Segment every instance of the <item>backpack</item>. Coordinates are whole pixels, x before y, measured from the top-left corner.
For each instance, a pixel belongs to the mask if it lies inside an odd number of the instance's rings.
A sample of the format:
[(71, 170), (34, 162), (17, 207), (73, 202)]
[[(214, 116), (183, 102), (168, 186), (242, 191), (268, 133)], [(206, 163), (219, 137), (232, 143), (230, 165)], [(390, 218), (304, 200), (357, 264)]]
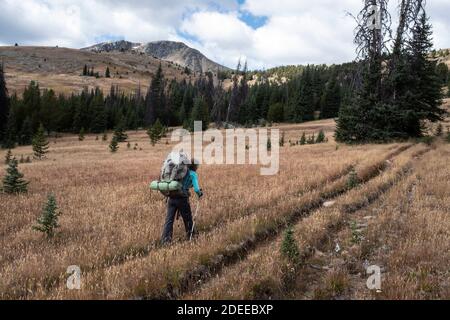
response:
[(191, 162), (188, 157), (184, 152), (171, 152), (168, 156), (164, 162), (161, 170), (161, 174), (160, 181), (153, 181), (151, 184), (151, 189), (159, 191), (166, 197), (174, 197), (183, 195), (182, 186), (182, 182), (185, 177), (188, 173), (188, 167)]
[(188, 172), (188, 167), (191, 162), (188, 157), (184, 152), (171, 152), (168, 156), (164, 162), (161, 171), (161, 178), (160, 176), (161, 181), (171, 182), (172, 181), (177, 181), (181, 182), (184, 178)]

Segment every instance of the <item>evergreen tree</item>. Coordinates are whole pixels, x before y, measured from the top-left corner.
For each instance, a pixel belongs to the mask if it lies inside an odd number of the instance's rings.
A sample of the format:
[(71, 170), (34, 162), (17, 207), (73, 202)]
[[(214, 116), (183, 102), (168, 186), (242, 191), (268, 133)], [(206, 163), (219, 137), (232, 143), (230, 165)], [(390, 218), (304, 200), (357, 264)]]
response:
[(88, 68), (86, 64), (85, 63), (83, 70), (83, 76), (88, 76)]
[(33, 133), (32, 126), (31, 122), (30, 117), (26, 117), (26, 118), (22, 125), (19, 135), (19, 144), (22, 145), (29, 145), (32, 143)]
[(5, 156), (5, 163), (7, 166), (12, 159), (12, 154), (11, 150), (8, 150), (6, 155)]
[(102, 141), (107, 141), (108, 140), (108, 136), (106, 132), (105, 132), (102, 137)]
[(446, 85), (448, 83), (449, 79), (449, 69), (447, 65), (447, 64), (440, 62), (436, 67), (436, 73), (442, 85)]
[(110, 70), (108, 66), (106, 69), (105, 76), (106, 78), (110, 78), (111, 77), (110, 72)]
[(324, 94), (322, 95), (321, 104), (321, 118), (323, 119), (336, 118), (338, 115), (341, 103), (341, 89), (339, 84), (335, 76), (332, 76), (330, 81), (326, 87)]
[[(441, 120), (444, 112), (440, 107), (441, 103), (441, 85), (436, 72), (436, 63), (428, 58), (432, 48), (431, 38), (432, 32), (423, 6), (418, 10), (415, 18), (410, 22), (400, 23), (398, 35), (392, 55), (384, 57), (378, 49), (368, 46), (364, 52), (368, 52), (364, 62), (363, 85), (355, 99), (341, 108), (337, 125), (336, 137), (337, 141), (352, 142), (385, 141), (394, 139), (421, 136), (423, 121), (428, 120), (433, 122)], [(370, 38), (369, 45), (378, 42), (377, 48), (382, 48), (380, 37), (372, 38), (373, 32), (366, 37), (362, 36), (367, 29), (361, 28), (357, 39), (364, 41)], [(409, 23), (412, 27), (410, 40), (406, 41), (402, 31), (409, 29)], [(411, 19), (402, 6), (401, 22)], [(384, 71), (384, 64), (388, 66), (388, 72)]]
[(95, 95), (90, 104), (90, 109), (92, 110), (91, 133), (99, 133), (104, 132), (107, 126), (107, 119), (106, 115), (105, 108), (103, 93), (97, 88), (95, 91)]
[(302, 78), (302, 82), (301, 87), (299, 94), (300, 96), (298, 104), (298, 109), (300, 107), (301, 121), (310, 121), (314, 120), (315, 103), (314, 98), (314, 91), (312, 75), (311, 67), (309, 66), (305, 69), (305, 73)]
[(356, 171), (354, 170), (356, 169), (352, 169), (348, 176), (347, 181), (347, 187), (348, 189), (352, 189), (358, 186), (360, 182), (360, 180)]
[(153, 126), (148, 129), (147, 133), (151, 141), (152, 146), (153, 146), (158, 142), (160, 141), (164, 134), (164, 128), (159, 120), (160, 119), (157, 119)]
[(35, 230), (44, 233), (48, 238), (52, 238), (55, 234), (55, 229), (59, 228), (58, 219), (61, 214), (58, 210), (58, 208), (55, 197), (52, 193), (48, 197), (47, 202), (43, 209), (41, 216), (37, 220), (37, 225), (33, 226), (33, 230)]
[(309, 136), (306, 142), (308, 144), (315, 144), (316, 141), (314, 133), (313, 135)]
[(9, 118), (10, 102), (6, 85), (5, 77), (4, 72), (4, 68), (3, 64), (0, 64), (0, 143), (2, 143), (5, 138), (5, 131), (7, 127), (7, 123)]
[(428, 21), (428, 17), (424, 11), (420, 17), (420, 21), (413, 30), (413, 38), (409, 44), (411, 52), (411, 70), (413, 79), (413, 89), (416, 95), (411, 107), (412, 113), (412, 117), (420, 121), (424, 120), (437, 121), (443, 120), (442, 116), (446, 112), (439, 107), (442, 103), (442, 97), (441, 84), (438, 77), (435, 72), (435, 62), (428, 59), (429, 54), (432, 47), (432, 28)]
[(27, 182), (23, 179), (24, 175), (18, 171), (18, 161), (14, 158), (9, 161), (8, 167), (5, 176), (3, 180), (3, 192), (10, 194), (26, 193), (29, 182)]
[(316, 142), (317, 143), (324, 143), (326, 138), (325, 135), (324, 131), (322, 130), (321, 129), (317, 137)]
[(285, 132), (283, 131), (280, 138), (280, 142), (279, 143), (280, 147), (284, 147), (285, 141)]
[(113, 136), (117, 142), (124, 142), (128, 139), (128, 135), (126, 134), (124, 130), (123, 121), (120, 121), (116, 128), (115, 129), (114, 134)]
[(41, 160), (45, 155), (47, 152), (48, 154), (49, 144), (45, 136), (45, 130), (42, 124), (41, 124), (36, 134), (33, 139), (32, 144), (32, 148), (34, 153), (34, 157), (37, 159)]
[(307, 141), (305, 132), (303, 132), (300, 140), (300, 145), (306, 145)]
[(145, 124), (148, 126), (153, 125), (157, 118), (164, 118), (165, 103), (164, 82), (164, 77), (162, 69), (162, 65), (160, 64), (156, 73), (152, 79), (147, 95), (146, 99), (146, 103)]
[(190, 125), (190, 130), (194, 132), (194, 122), (197, 121), (201, 121), (202, 123), (202, 130), (204, 131), (208, 129), (210, 121), (209, 116), (208, 106), (202, 96), (198, 97), (194, 100), (194, 105), (191, 116)]
[(60, 109), (57, 105), (58, 101), (54, 91), (45, 89), (41, 97), (40, 102), (40, 108), (38, 117), (40, 121), (46, 129), (48, 134), (53, 131), (56, 131), (57, 127), (58, 114)]
[(284, 113), (283, 104), (279, 102), (274, 104), (273, 104), (270, 106), (268, 111), (267, 120), (271, 122), (283, 122), (284, 118)]
[(113, 136), (113, 137), (109, 146), (111, 152), (113, 153), (117, 152), (119, 148), (118, 141), (116, 136)]
[(85, 137), (85, 129), (82, 127), (79, 132), (78, 136), (78, 140), (80, 141), (84, 141)]
[(2, 147), (5, 149), (12, 149), (16, 147), (17, 140), (16, 129), (16, 118), (15, 113), (10, 111), (7, 124), (6, 127), (3, 138)]

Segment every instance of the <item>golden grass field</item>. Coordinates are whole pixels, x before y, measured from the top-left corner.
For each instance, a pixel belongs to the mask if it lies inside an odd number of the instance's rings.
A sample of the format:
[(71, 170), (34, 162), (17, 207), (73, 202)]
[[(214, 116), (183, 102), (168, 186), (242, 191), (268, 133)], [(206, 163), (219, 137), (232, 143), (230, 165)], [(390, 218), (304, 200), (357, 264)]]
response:
[[(355, 146), (337, 145), (333, 139), (334, 121), (318, 121), (299, 125), (276, 126), (286, 133), (286, 145), (280, 149), (280, 173), (274, 176), (260, 176), (258, 165), (204, 166), (199, 169), (200, 183), (206, 195), (202, 200), (197, 223), (199, 236), (192, 242), (185, 242), (182, 222), (175, 223), (174, 244), (161, 248), (159, 240), (165, 217), (165, 204), (161, 194), (149, 191), (148, 182), (158, 178), (162, 162), (172, 148), (164, 140), (152, 148), (145, 131), (129, 132), (130, 150), (124, 142), (116, 154), (109, 153), (108, 144), (90, 134), (81, 143), (75, 135), (49, 139), (50, 151), (44, 160), (18, 166), (30, 183), (28, 194), (18, 196), (0, 195), (0, 299), (240, 299), (244, 298), (333, 299), (346, 298), (367, 299), (450, 299), (450, 187), (449, 145), (438, 139), (430, 146), (416, 142)], [(32, 229), (50, 193), (54, 193), (62, 214), (57, 236), (51, 241)], [(294, 267), (281, 256), (280, 248), (286, 226), (292, 224), (296, 241), (301, 253), (301, 263)], [(364, 267), (367, 263), (381, 265), (383, 272), (381, 293), (373, 293), (365, 287), (367, 277)], [(325, 130), (330, 141), (323, 144), (304, 146), (289, 146), (288, 140), (298, 140), (302, 132), (317, 134), (321, 128)], [(66, 268), (77, 264), (82, 270), (82, 290), (68, 290)], [(350, 169), (355, 168), (361, 184), (351, 190), (347, 185)], [(13, 149), (15, 157), (32, 155), (31, 146)], [(323, 207), (324, 201), (335, 201), (331, 207)], [(2, 164), (0, 173), (3, 177), (6, 167)], [(4, 159), (6, 151), (1, 150), (0, 159)], [(193, 210), (198, 199), (192, 199)]]

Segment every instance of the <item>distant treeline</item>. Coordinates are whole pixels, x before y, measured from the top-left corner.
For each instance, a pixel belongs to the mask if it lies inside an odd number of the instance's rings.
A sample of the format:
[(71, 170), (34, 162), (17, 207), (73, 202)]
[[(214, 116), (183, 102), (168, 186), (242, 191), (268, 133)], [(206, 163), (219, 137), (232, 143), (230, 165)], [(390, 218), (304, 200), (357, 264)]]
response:
[(262, 121), (277, 122), (299, 122), (311, 120), (317, 117), (327, 118), (337, 116), (341, 104), (351, 93), (350, 88), (353, 69), (353, 64), (338, 66), (309, 66), (285, 83), (270, 82), (262, 74), (255, 85), (249, 86), (250, 74), (239, 66), (233, 74), (232, 87), (225, 91), (222, 84), (214, 86), (213, 75), (209, 73), (195, 82), (166, 80), (160, 67), (151, 81), (151, 86), (144, 96), (139, 88), (134, 94), (126, 94), (114, 85), (107, 94), (98, 89), (92, 90), (85, 89), (79, 94), (74, 94), (70, 96), (58, 95), (52, 90), (41, 90), (37, 82), (31, 82), (20, 98), (17, 94), (8, 95), (2, 68), (0, 73), (1, 91), (1, 141), (6, 148), (17, 144), (30, 144), (33, 135), (42, 123), (48, 132), (68, 132), (75, 133), (84, 132), (99, 133), (121, 126), (129, 130), (151, 126), (158, 118), (165, 126), (181, 126), (191, 128), (194, 120), (203, 120), (206, 126), (210, 121), (222, 125), (229, 123), (248, 126), (258, 124)]
[[(58, 95), (52, 90), (41, 90), (37, 82), (31, 82), (20, 98), (15, 93), (8, 95), (2, 67), (0, 67), (0, 140), (4, 148), (11, 148), (17, 144), (28, 145), (41, 123), (48, 132), (87, 133), (100, 133), (119, 127), (130, 130), (149, 127), (155, 123), (158, 118), (164, 126), (182, 126), (192, 130), (194, 120), (204, 121), (204, 130), (211, 121), (220, 126), (232, 125), (249, 126), (258, 125), (265, 122), (288, 122), (297, 123), (322, 118), (334, 118), (338, 116), (341, 106), (353, 99), (352, 83), (357, 75), (358, 66), (356, 62), (340, 65), (315, 65), (279, 68), (290, 78), (285, 81), (268, 81), (273, 72), (247, 72), (246, 65), (242, 68), (240, 64), (231, 75), (232, 79), (231, 87), (225, 90), (219, 77), (220, 84), (215, 86), (213, 76), (210, 72), (194, 82), (165, 80), (161, 66), (151, 80), (151, 84), (147, 93), (143, 94), (139, 87), (134, 94), (125, 94), (116, 86), (112, 86), (108, 94), (99, 89), (91, 90), (85, 89), (81, 93), (68, 96)], [(250, 86), (249, 82), (256, 74), (258, 81)], [(447, 70), (443, 78), (448, 81)]]

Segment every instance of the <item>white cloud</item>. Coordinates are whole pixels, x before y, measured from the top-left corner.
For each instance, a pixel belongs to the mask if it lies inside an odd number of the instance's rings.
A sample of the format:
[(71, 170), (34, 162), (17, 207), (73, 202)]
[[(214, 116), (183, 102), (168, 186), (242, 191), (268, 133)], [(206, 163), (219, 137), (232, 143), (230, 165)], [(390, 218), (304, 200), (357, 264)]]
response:
[[(293, 64), (322, 63), (339, 63), (353, 60), (355, 56), (355, 47), (353, 43), (353, 35), (355, 24), (352, 18), (347, 15), (348, 12), (355, 14), (361, 9), (361, 1), (349, 0), (317, 0), (313, 2), (304, 0), (246, 0), (240, 9), (255, 16), (264, 16), (268, 18), (266, 24), (254, 30), (243, 26), (236, 12), (204, 12), (190, 16), (183, 25), (184, 31), (198, 38), (198, 45), (214, 59), (220, 59), (229, 66), (233, 66), (241, 55), (249, 58), (250, 68), (266, 68), (278, 65)], [(450, 2), (446, 0), (437, 0), (428, 2), (427, 7), (428, 14), (432, 17), (435, 32), (434, 36), (436, 48), (450, 47), (449, 37), (450, 25), (448, 18), (450, 11)], [(391, 1), (390, 6), (394, 29), (397, 12), (397, 1)]]
[[(247, 0), (240, 6), (236, 0), (148, 0), (144, 1), (132, 0), (0, 0), (0, 11), (2, 15), (0, 22), (0, 45), (13, 44), (17, 42), (23, 45), (55, 45), (79, 48), (93, 44), (100, 39), (109, 38), (124, 38), (131, 41), (140, 42), (169, 39), (182, 41), (198, 49), (214, 60), (232, 67), (236, 64), (239, 58), (248, 58), (251, 69), (287, 64), (326, 63), (337, 63), (352, 60), (354, 56), (353, 33), (354, 21), (345, 15), (346, 10), (355, 13), (360, 9), (362, 1), (356, 0), (317, 0), (313, 1), (301, 0)], [(450, 47), (450, 22), (448, 18), (450, 11), (450, 0), (434, 0), (427, 3), (428, 12), (431, 17), (435, 32), (434, 38), (436, 47), (441, 48)], [(255, 16), (266, 16), (265, 24), (254, 29), (242, 21), (246, 19), (242, 12)], [(395, 20), (397, 0), (391, 0), (392, 13)]]

